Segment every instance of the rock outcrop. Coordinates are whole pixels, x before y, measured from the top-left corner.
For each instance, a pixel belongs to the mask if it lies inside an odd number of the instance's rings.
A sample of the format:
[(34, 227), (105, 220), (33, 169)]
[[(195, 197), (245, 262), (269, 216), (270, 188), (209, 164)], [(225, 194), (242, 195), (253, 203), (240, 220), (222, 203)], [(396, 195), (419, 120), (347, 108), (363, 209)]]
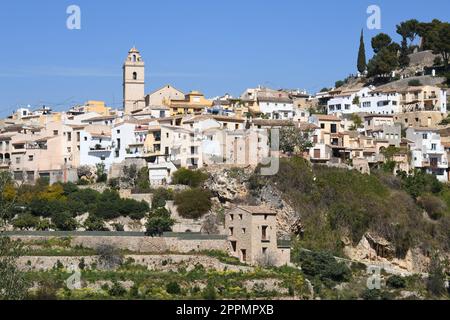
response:
[(240, 168), (230, 168), (208, 167), (209, 179), (205, 182), (205, 187), (211, 191), (222, 203), (231, 202), (246, 196), (248, 191), (246, 185), (253, 171), (252, 167)]
[(406, 274), (419, 273), (425, 273), (427, 272), (430, 259), (424, 255), (419, 248), (409, 249), (404, 259), (395, 258), (395, 250), (392, 244), (385, 239), (374, 234), (366, 233), (356, 247), (348, 243), (347, 242), (343, 252), (352, 260), (367, 264), (380, 266), (390, 273)]

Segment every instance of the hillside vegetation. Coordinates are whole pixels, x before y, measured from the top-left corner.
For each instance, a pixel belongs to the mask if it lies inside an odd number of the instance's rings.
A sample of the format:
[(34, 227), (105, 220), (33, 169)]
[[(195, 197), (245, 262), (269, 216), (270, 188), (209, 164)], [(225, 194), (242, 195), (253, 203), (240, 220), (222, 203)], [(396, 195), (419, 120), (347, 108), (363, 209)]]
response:
[(403, 173), (397, 177), (382, 171), (375, 172), (371, 175), (363, 175), (356, 171), (320, 166), (312, 166), (301, 158), (282, 159), (278, 175), (267, 177), (255, 175), (250, 180), (251, 193), (256, 196), (265, 185), (270, 184), (281, 192), (285, 201), (292, 206), (302, 220), (305, 230), (297, 242), (297, 246), (317, 251), (326, 251), (339, 256), (343, 255), (344, 239), (349, 239), (355, 246), (367, 231), (383, 237), (392, 243), (397, 257), (403, 258), (409, 249), (419, 247), (426, 253), (439, 249), (448, 251), (450, 247), (450, 214), (448, 209), (450, 205), (450, 193), (448, 187), (441, 184), (432, 176), (419, 173), (410, 177)]

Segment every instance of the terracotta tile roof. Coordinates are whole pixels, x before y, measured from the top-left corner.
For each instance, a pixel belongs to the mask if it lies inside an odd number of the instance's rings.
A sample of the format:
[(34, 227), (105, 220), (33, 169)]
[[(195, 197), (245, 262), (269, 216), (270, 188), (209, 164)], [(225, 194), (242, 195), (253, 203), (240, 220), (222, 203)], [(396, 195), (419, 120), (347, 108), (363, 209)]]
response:
[(110, 116), (103, 116), (95, 117), (83, 120), (81, 121), (84, 122), (98, 121), (109, 120), (113, 120), (117, 118), (117, 115), (112, 115)]
[(276, 215), (276, 212), (273, 210), (267, 207), (263, 206), (239, 206), (237, 207), (251, 214), (258, 215), (265, 214), (272, 215)]
[(306, 122), (301, 122), (298, 124), (298, 128), (301, 130), (312, 130), (319, 129), (320, 127), (314, 124)]
[(214, 115), (197, 115), (199, 116), (194, 116), (182, 122), (185, 123), (193, 123), (199, 121), (207, 120), (211, 119), (221, 122), (219, 121), (226, 122), (245, 122), (245, 119), (233, 117), (224, 116)]
[(320, 121), (341, 121), (341, 119), (336, 116), (332, 115), (312, 115), (314, 116)]
[(277, 126), (294, 126), (295, 124), (293, 121), (289, 120), (274, 120), (260, 119), (256, 119), (251, 122), (255, 125), (262, 126), (276, 127)]

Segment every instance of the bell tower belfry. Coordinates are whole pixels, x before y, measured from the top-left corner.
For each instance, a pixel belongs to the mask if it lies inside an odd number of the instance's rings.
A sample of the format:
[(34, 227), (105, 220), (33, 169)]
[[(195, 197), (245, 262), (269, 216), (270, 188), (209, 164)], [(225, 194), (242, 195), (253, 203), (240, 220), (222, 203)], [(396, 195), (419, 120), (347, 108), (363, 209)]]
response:
[(125, 114), (131, 114), (133, 111), (141, 109), (145, 107), (145, 64), (139, 51), (134, 46), (129, 52), (126, 60), (123, 66), (123, 105)]

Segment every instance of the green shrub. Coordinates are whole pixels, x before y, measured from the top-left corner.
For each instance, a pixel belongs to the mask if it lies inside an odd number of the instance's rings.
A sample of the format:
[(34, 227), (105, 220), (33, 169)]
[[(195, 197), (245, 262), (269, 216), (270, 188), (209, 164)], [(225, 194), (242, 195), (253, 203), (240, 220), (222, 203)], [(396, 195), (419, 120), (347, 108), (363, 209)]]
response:
[(113, 178), (108, 180), (108, 187), (112, 189), (113, 190), (119, 190), (120, 188), (120, 179), (118, 178)]
[(113, 223), (113, 227), (114, 227), (116, 231), (121, 232), (125, 231), (124, 230), (124, 225), (119, 223), (115, 223), (114, 225)]
[(155, 190), (154, 191), (152, 197), (152, 208), (156, 208), (165, 207), (166, 203), (166, 201), (171, 200), (173, 200), (173, 194), (172, 190), (163, 188), (159, 188)]
[(180, 168), (180, 169), (176, 171), (173, 175), (172, 183), (177, 184), (189, 186), (195, 188), (200, 187), (208, 177), (208, 175), (198, 170), (191, 170), (184, 168)]
[(97, 216), (93, 215), (89, 215), (89, 216), (84, 223), (84, 229), (85, 227), (87, 231), (107, 231), (107, 229), (103, 220), (103, 219)]
[(118, 282), (114, 282), (110, 289), (109, 287), (108, 293), (110, 296), (115, 297), (123, 297), (127, 292), (125, 288), (119, 283)]
[(408, 175), (401, 171), (400, 176), (403, 181), (402, 188), (407, 192), (414, 198), (416, 198), (423, 194), (428, 193), (436, 194), (442, 191), (443, 187), (442, 183), (439, 182), (435, 176), (424, 173), (420, 170), (416, 170), (413, 175)]
[(314, 277), (318, 276), (322, 280), (328, 279), (334, 281), (340, 282), (347, 281), (351, 278), (351, 271), (344, 263), (338, 262), (336, 260), (331, 254), (322, 252), (310, 252), (302, 251), (299, 256), (302, 270), (305, 274)]
[(83, 256), (80, 260), (79, 265), (78, 263), (78, 267), (81, 269), (79, 270), (84, 270), (86, 267), (86, 265), (84, 257)]
[(175, 204), (177, 207), (178, 212), (182, 217), (192, 219), (197, 219), (201, 217), (205, 214), (210, 210), (212, 206), (211, 199), (211, 194), (209, 191), (201, 189), (190, 189), (177, 193), (175, 196)]
[(175, 222), (174, 220), (169, 217), (171, 216), (165, 215), (151, 215), (148, 220), (146, 224), (146, 235), (151, 237), (164, 235), (163, 234), (164, 232), (168, 232), (172, 230), (171, 229)]
[(393, 300), (394, 298), (394, 296), (388, 292), (376, 289), (370, 290), (371, 289), (366, 289), (362, 294), (361, 298), (362, 297), (365, 300)]
[(118, 202), (119, 209), (118, 210), (120, 214), (120, 215), (127, 216), (135, 220), (139, 220), (143, 218), (148, 211), (149, 213), (149, 206), (147, 202), (143, 201), (139, 202), (135, 200), (131, 199), (120, 199)]
[(96, 167), (97, 183), (103, 183), (107, 182), (107, 178), (106, 167), (104, 163), (99, 163), (95, 165), (97, 166)]
[(100, 196), (100, 193), (92, 189), (80, 189), (73, 193), (69, 194), (67, 199), (68, 203), (73, 204), (70, 207), (74, 214), (83, 214), (89, 211), (94, 208)]
[(177, 295), (181, 294), (181, 289), (180, 285), (176, 282), (170, 282), (166, 285), (166, 289), (167, 293), (175, 295)]
[(425, 194), (418, 198), (418, 203), (428, 214), (432, 219), (437, 220), (441, 217), (443, 216), (447, 209), (446, 204), (438, 197), (429, 194)]
[(144, 167), (139, 170), (135, 183), (136, 192), (141, 193), (147, 193), (151, 192), (151, 190), (149, 178), (149, 171), (147, 167)]
[(40, 231), (48, 231), (48, 230), (53, 228), (54, 227), (52, 223), (49, 221), (45, 219), (41, 220), (40, 219), (37, 226), (37, 230)]
[(389, 277), (386, 282), (386, 285), (391, 288), (398, 289), (405, 288), (406, 286), (406, 281), (403, 277), (395, 275), (394, 275), (390, 277)]
[(216, 300), (217, 298), (217, 294), (216, 289), (213, 283), (209, 281), (207, 285), (204, 289), (202, 293), (202, 295), (203, 299), (208, 300)]
[(445, 282), (446, 276), (444, 272), (443, 266), (438, 255), (436, 254), (432, 256), (428, 272), (429, 276), (427, 282), (427, 288), (430, 293), (434, 296), (438, 297), (443, 295), (446, 291), (445, 286)]
[(37, 198), (34, 198), (31, 202), (29, 208), (30, 212), (35, 216), (50, 217), (56, 214), (64, 212), (68, 210), (67, 202), (61, 199), (54, 199), (50, 200)]
[(56, 213), (52, 215), (52, 221), (58, 230), (65, 231), (75, 231), (78, 225), (76, 221), (72, 216), (71, 213), (66, 211), (67, 212)]
[(15, 218), (12, 222), (13, 227), (16, 229), (20, 229), (20, 230), (33, 228), (34, 229), (38, 229), (39, 224), (40, 220), (39, 218), (28, 213), (27, 213), (19, 215), (16, 219)]

